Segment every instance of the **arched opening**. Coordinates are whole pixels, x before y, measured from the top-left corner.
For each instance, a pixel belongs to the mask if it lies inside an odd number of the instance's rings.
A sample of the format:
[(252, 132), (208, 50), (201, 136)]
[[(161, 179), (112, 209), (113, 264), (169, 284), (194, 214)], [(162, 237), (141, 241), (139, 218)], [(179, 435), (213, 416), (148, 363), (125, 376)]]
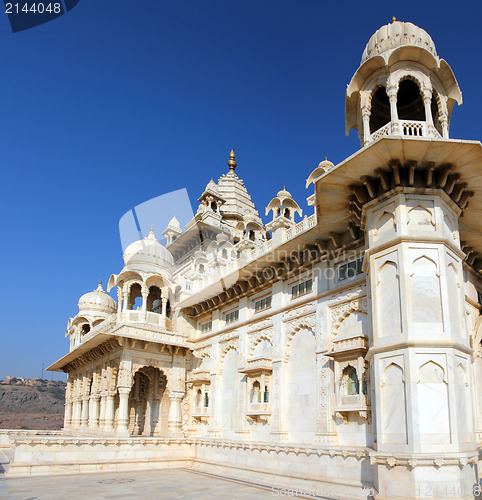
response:
[(285, 208), (284, 213), (284, 217), (290, 219), (291, 215), (290, 210), (287, 208)]
[(371, 101), (370, 128), (370, 134), (375, 132), (391, 121), (390, 110), (390, 104), (389, 99), (384, 86), (379, 86), (373, 94)]
[(200, 264), (198, 267), (198, 269), (199, 273), (203, 274), (205, 273), (205, 269), (204, 264)]
[(228, 257), (228, 252), (226, 248), (223, 248), (222, 251), (222, 258), (227, 259)]
[(405, 79), (400, 82), (397, 97), (397, 104), (398, 116), (400, 120), (426, 121), (424, 103), (420, 91), (420, 89), (416, 82), (410, 79)]
[(142, 286), (138, 283), (134, 283), (130, 288), (128, 298), (128, 302), (127, 306), (128, 310), (134, 310), (141, 309), (142, 305)]
[(260, 384), (257, 380), (253, 385), (251, 393), (251, 403), (261, 403), (261, 389)]
[(167, 379), (164, 373), (158, 369), (151, 366), (139, 369), (135, 374), (133, 380), (134, 380), (129, 397), (129, 433), (135, 435), (158, 435), (165, 434), (168, 429), (169, 398), (166, 390), (167, 384)]
[(254, 241), (255, 241), (255, 231), (253, 230), (249, 230), (249, 240)]
[(211, 208), (215, 213), (217, 210), (217, 206), (216, 202), (212, 201), (214, 202), (211, 202)]
[(162, 310), (161, 289), (157, 286), (150, 286), (149, 289), (149, 293), (147, 299), (147, 311), (156, 313), (161, 315)]
[(88, 333), (90, 332), (91, 328), (89, 324), (87, 323), (86, 323), (82, 325), (81, 330), (81, 335), (83, 336)]
[(199, 408), (201, 407), (202, 399), (202, 390), (200, 389), (198, 389), (196, 396), (196, 407)]
[(354, 396), (359, 394), (359, 381), (357, 373), (355, 367), (347, 366), (343, 371), (342, 383), (343, 387), (343, 391), (346, 396)]

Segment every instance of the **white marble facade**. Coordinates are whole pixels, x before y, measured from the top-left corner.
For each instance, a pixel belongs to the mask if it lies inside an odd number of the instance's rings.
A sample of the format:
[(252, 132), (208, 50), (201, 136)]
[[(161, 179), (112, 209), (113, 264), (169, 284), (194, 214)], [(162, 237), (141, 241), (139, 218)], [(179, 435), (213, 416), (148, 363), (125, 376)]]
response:
[(164, 438), (173, 444), (159, 446), (165, 459), (179, 460), (188, 446), (190, 464), (233, 477), (251, 477), (263, 483), (325, 493), (338, 498), (365, 498), (370, 490), (379, 498), (472, 498), (478, 481), (478, 458), (482, 444), (482, 334), (480, 309), (482, 224), (476, 210), (482, 199), (477, 169), (482, 168), (481, 143), (449, 140), (449, 115), (462, 96), (449, 65), (438, 56), (429, 34), (414, 25), (394, 21), (371, 37), (361, 63), (346, 92), (346, 127), (358, 129), (363, 149), (337, 166), (325, 159), (310, 175), (306, 185), (314, 184), (315, 192), (308, 197), (308, 214), (296, 222), (303, 212), (284, 187), (268, 205), (274, 219), (265, 226), (236, 170), (234, 151), (229, 158), (229, 172), (206, 186), (195, 218), (182, 230), (175, 216), (163, 233), (168, 245), (159, 244), (154, 232), (125, 249), (123, 270), (109, 279), (108, 289), (117, 288), (117, 304), (100, 286), (79, 300), (79, 313), (68, 322), (71, 351), (49, 368), (68, 372), (64, 435), (124, 439), (126, 454), (137, 436)]

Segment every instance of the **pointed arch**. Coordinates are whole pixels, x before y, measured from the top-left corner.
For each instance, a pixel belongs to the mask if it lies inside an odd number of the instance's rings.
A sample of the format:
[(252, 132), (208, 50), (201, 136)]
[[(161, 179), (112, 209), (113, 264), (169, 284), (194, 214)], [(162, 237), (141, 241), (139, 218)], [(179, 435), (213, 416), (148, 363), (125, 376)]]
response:
[(419, 367), (419, 383), (447, 383), (444, 368), (439, 364), (432, 360), (428, 361)]

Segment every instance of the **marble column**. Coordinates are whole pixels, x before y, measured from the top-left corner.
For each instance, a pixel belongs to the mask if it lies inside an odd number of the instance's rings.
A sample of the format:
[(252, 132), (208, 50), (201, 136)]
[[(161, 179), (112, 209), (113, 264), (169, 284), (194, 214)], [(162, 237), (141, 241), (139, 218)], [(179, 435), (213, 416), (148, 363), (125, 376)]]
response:
[(155, 396), (153, 400), (152, 411), (152, 430), (151, 434), (158, 434), (159, 432), (157, 428), (159, 424), (159, 416), (161, 397), (159, 396)]
[(397, 87), (391, 86), (387, 90), (387, 94), (389, 98), (390, 106), (391, 131), (392, 135), (396, 135), (400, 134), (400, 127), (397, 106), (397, 99), (398, 91)]
[(72, 414), (73, 404), (71, 399), (66, 399), (65, 407), (64, 420), (64, 429), (67, 429), (71, 427)]
[(169, 433), (172, 434), (177, 435), (182, 433), (182, 419), (181, 402), (185, 392), (170, 392), (169, 395), (170, 402), (168, 423), (169, 429)]
[(424, 92), (423, 99), (425, 114), (426, 121), (427, 131), (430, 136), (434, 135), (434, 129), (432, 113), (431, 107), (432, 97), (432, 90)]
[(272, 370), (273, 368), (270, 393), (271, 423), (271, 431), (270, 435), (273, 440), (283, 440), (287, 438), (287, 433), (284, 428), (283, 421), (283, 416), (282, 412), (283, 408), (283, 394), (282, 394), (284, 367), (285, 363), (281, 357), (275, 357), (272, 362)]
[(162, 296), (161, 301), (162, 301), (161, 318), (161, 326), (165, 328), (167, 324), (167, 306), (168, 298), (164, 296)]
[(98, 430), (99, 424), (99, 408), (100, 396), (98, 395), (92, 395), (90, 398), (90, 403), (89, 405), (90, 409), (89, 428), (93, 430)]
[(128, 426), (129, 422), (128, 405), (130, 390), (130, 388), (124, 387), (118, 387), (119, 399), (119, 408), (117, 420), (117, 434), (122, 435), (129, 435)]
[(80, 397), (75, 397), (77, 398), (74, 398), (73, 407), (73, 411), (72, 426), (70, 426), (74, 429), (78, 429), (80, 428), (81, 420), (81, 399)]
[(118, 304), (118, 308), (117, 312), (119, 317), (121, 312), (122, 312), (123, 302), (123, 298), (124, 296), (123, 291), (121, 287), (118, 287), (117, 290)]
[(362, 108), (362, 112), (363, 134), (363, 140), (364, 144), (367, 144), (369, 140), (371, 134), (370, 131), (370, 116), (371, 110), (369, 106), (365, 106)]
[(317, 351), (316, 358), (317, 370), (319, 374), (318, 385), (318, 404), (317, 427), (315, 438), (315, 442), (324, 443), (337, 444), (337, 437), (334, 424), (331, 394), (333, 393), (333, 361), (328, 357)]
[(100, 396), (100, 409), (99, 424), (98, 428), (102, 431), (104, 430), (105, 422), (106, 399), (106, 395), (105, 392), (102, 392)]
[(85, 430), (86, 429), (88, 428), (89, 420), (89, 396), (84, 396), (82, 397), (81, 418), (81, 429)]
[(114, 405), (115, 397), (113, 393), (108, 393), (106, 396), (105, 420), (104, 427), (105, 432), (112, 432), (114, 429)]

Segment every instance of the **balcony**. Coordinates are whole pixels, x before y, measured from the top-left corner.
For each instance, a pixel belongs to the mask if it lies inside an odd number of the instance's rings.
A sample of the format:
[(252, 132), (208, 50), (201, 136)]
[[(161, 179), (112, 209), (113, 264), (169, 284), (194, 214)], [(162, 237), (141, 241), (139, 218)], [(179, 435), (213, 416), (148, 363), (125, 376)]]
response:
[(244, 373), (247, 375), (252, 376), (263, 373), (272, 373), (272, 363), (271, 359), (265, 358), (257, 358), (255, 359), (248, 360), (245, 366), (239, 369), (239, 373)]
[(332, 350), (331, 350), (330, 354), (334, 359), (338, 360), (346, 358), (348, 359), (353, 358), (360, 356), (364, 356), (368, 349), (368, 338), (362, 335), (353, 337), (337, 339), (333, 340)]
[(203, 407), (194, 407), (192, 415), (193, 418), (199, 421), (203, 420), (207, 421), (209, 417), (209, 407), (201, 406)]
[(119, 318), (119, 322), (124, 323), (141, 323), (150, 326), (163, 330), (167, 331), (171, 331), (172, 325), (170, 318), (163, 318), (162, 315), (157, 313), (139, 310), (128, 310), (120, 313)]
[(271, 414), (270, 403), (266, 402), (267, 403), (249, 403), (246, 414), (247, 418), (253, 421), (257, 422), (261, 420), (268, 421)]
[(370, 143), (384, 136), (393, 135), (398, 135), (412, 137), (432, 137), (441, 138), (442, 136), (434, 126), (428, 127), (426, 121), (404, 120), (399, 120), (395, 123), (389, 122), (370, 135), (367, 143)]
[(211, 376), (210, 377), (210, 372), (206, 370), (193, 370), (190, 375), (187, 381), (189, 383), (196, 385), (206, 384), (210, 384)]

